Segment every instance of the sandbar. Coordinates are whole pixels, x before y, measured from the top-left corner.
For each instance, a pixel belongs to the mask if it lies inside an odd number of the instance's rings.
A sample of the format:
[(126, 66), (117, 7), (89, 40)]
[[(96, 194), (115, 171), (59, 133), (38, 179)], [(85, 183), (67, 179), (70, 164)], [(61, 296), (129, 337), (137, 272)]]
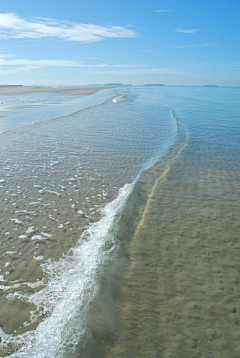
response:
[(60, 92), (58, 91), (66, 92), (70, 94), (81, 95), (89, 95), (93, 94), (102, 89), (110, 89), (115, 87), (113, 86), (61, 86), (57, 87), (33, 86), (22, 86), (10, 85), (8, 86), (0, 86), (0, 94), (21, 94), (25, 93), (44, 92)]

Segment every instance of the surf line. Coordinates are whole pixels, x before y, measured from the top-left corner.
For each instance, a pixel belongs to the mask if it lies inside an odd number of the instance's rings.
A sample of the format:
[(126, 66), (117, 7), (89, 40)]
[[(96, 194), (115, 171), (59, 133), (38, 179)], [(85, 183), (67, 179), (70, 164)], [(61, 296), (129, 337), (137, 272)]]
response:
[(133, 242), (137, 240), (138, 234), (142, 228), (143, 225), (151, 207), (151, 203), (153, 198), (155, 195), (156, 188), (157, 188), (160, 181), (164, 179), (170, 170), (172, 166), (172, 164), (178, 160), (182, 152), (187, 146), (189, 142), (189, 134), (187, 126), (184, 120), (181, 120), (182, 130), (179, 129), (178, 120), (172, 109), (172, 111), (171, 116), (176, 123), (179, 137), (177, 143), (173, 146), (178, 149), (176, 155), (174, 152), (172, 156), (169, 160), (168, 160), (166, 168), (162, 174), (156, 179), (146, 204), (144, 211), (142, 215), (142, 218), (134, 234), (133, 238)]
[[(148, 349), (154, 350), (154, 344), (152, 347), (152, 340), (146, 341), (143, 334), (145, 324), (156, 332), (158, 325), (159, 304), (155, 290), (153, 285), (156, 285), (157, 277), (158, 274), (154, 264), (153, 266), (154, 272), (148, 273), (152, 266), (148, 264), (148, 257), (154, 262), (157, 263), (156, 253), (154, 247), (154, 237), (149, 237), (146, 229), (149, 216), (151, 216), (151, 212), (160, 182), (165, 180), (173, 165), (180, 157), (183, 150), (187, 147), (189, 140), (188, 129), (186, 124), (181, 119), (177, 128), (178, 134), (177, 141), (171, 149), (171, 152), (159, 177), (155, 179), (149, 195), (140, 221), (132, 237), (129, 249), (129, 265), (124, 274), (124, 284), (121, 288), (123, 303), (121, 306), (119, 314), (119, 333), (115, 343), (111, 349), (108, 358), (115, 356), (122, 358), (129, 356), (136, 347), (147, 350), (145, 356), (149, 355)], [(172, 111), (172, 120), (177, 124), (178, 120)], [(143, 260), (145, 255), (147, 260)]]

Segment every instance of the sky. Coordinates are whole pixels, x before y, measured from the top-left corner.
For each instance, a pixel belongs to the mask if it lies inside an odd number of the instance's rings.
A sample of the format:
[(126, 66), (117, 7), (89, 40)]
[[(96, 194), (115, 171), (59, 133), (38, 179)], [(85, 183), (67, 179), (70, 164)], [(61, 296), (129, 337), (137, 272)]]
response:
[(115, 83), (139, 85), (148, 84), (182, 85), (199, 86), (203, 85), (240, 86), (240, 0), (0, 0), (0, 85), (20, 84), (25, 85), (60, 85), (80, 85)]

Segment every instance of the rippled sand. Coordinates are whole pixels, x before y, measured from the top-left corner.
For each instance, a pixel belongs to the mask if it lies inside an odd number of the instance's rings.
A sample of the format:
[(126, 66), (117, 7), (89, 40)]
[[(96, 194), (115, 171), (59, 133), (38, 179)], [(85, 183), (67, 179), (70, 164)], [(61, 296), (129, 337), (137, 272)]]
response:
[[(219, 174), (224, 179), (224, 173), (205, 173), (206, 177), (200, 184), (184, 175), (184, 168), (179, 167), (180, 162), (155, 189), (149, 203), (150, 207), (134, 236), (130, 249), (131, 262), (124, 276), (123, 305), (121, 312), (119, 338), (110, 356), (129, 357), (137, 357), (141, 351), (141, 357), (238, 357), (240, 349), (239, 298), (240, 294), (239, 281), (239, 231), (240, 227), (239, 216), (239, 206), (236, 193), (240, 191), (235, 180), (235, 187), (227, 184), (223, 191)], [(225, 203), (223, 199), (225, 193), (228, 197)], [(182, 179), (179, 183), (179, 173)]]
[[(154, 357), (158, 358), (195, 357), (240, 357), (240, 281), (239, 270), (240, 238), (239, 201), (240, 192), (239, 181), (239, 155), (233, 148), (220, 145), (208, 145), (190, 140), (186, 134), (176, 145), (162, 163), (143, 173), (131, 196), (120, 221), (118, 235), (122, 245), (122, 251), (117, 262), (107, 272), (108, 278), (103, 282), (102, 297), (96, 304), (92, 320), (93, 339), (91, 343), (94, 348), (87, 347), (86, 357), (100, 357), (117, 358)], [(126, 270), (121, 272), (122, 263), (127, 266)]]

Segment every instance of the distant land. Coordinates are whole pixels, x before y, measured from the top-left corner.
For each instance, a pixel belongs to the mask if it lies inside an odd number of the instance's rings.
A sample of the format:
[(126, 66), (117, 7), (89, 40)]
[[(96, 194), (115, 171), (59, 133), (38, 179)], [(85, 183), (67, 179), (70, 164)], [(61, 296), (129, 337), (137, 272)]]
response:
[(0, 85), (0, 87), (23, 87), (23, 85), (15, 84), (17, 85)]
[(104, 86), (125, 86), (123, 87), (128, 86), (134, 86), (132, 84), (128, 84), (116, 83), (106, 83), (108, 84), (104, 84)]
[(125, 86), (123, 84), (119, 83), (108, 83), (103, 85), (107, 86)]
[(143, 86), (166, 86), (163, 84), (146, 84)]

